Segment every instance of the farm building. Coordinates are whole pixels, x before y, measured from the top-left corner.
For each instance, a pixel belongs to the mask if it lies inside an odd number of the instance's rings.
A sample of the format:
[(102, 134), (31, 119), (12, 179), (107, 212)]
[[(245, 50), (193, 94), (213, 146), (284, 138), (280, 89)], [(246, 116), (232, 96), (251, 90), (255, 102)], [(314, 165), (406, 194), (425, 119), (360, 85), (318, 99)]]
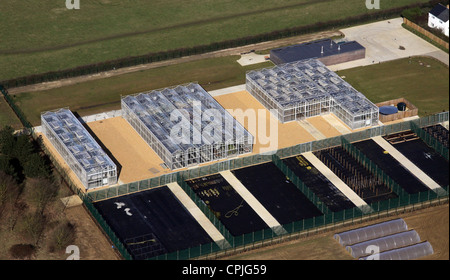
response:
[(344, 42), (336, 42), (330, 39), (325, 39), (321, 40), (275, 49), (270, 51), (270, 58), (273, 63), (277, 65), (293, 62), (306, 59), (316, 58), (326, 65), (332, 65), (365, 58), (365, 48), (356, 41)]
[(173, 88), (168, 88), (126, 96), (121, 98), (122, 115), (138, 133), (152, 148), (170, 169), (176, 169), (252, 152), (253, 144), (253, 136), (239, 123), (216, 101), (200, 85), (191, 83), (187, 85), (180, 85)]
[(333, 113), (352, 129), (356, 129), (378, 124), (379, 109), (363, 95), (342, 79), (335, 73), (327, 68), (323, 63), (316, 59), (308, 59), (296, 62), (288, 63), (260, 70), (249, 71), (246, 75), (246, 89), (250, 93), (268, 109), (275, 109), (277, 118), (283, 123), (329, 113)]
[(86, 189), (90, 189), (109, 185), (113, 185), (117, 183), (117, 167), (94, 139), (69, 109), (60, 109), (58, 110), (49, 112), (41, 113), (42, 131), (65, 161), (80, 180)]

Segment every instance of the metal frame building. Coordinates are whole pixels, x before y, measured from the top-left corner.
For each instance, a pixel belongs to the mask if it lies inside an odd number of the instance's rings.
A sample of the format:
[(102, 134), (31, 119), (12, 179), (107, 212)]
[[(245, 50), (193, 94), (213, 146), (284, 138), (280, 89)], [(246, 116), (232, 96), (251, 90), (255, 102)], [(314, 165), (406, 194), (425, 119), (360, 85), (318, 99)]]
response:
[(184, 85), (130, 95), (121, 98), (122, 115), (159, 156), (170, 169), (177, 169), (252, 152), (253, 146), (253, 136), (238, 122), (208, 93), (198, 84), (192, 83)]
[(283, 123), (329, 113), (333, 113), (352, 129), (356, 129), (378, 124), (379, 109), (363, 95), (342, 79), (335, 73), (327, 68), (323, 63), (316, 59), (308, 59), (268, 68), (246, 72), (246, 90), (251, 94), (268, 109), (276, 109), (277, 113), (276, 117)]
[(289, 46), (271, 50), (270, 53), (270, 60), (277, 65), (294, 62), (300, 60), (316, 58), (317, 59), (326, 65), (331, 65), (365, 58), (366, 50), (362, 45), (355, 41), (346, 41), (336, 42), (331, 39), (322, 39), (320, 40)]
[(94, 139), (70, 110), (64, 108), (54, 111), (41, 113), (42, 131), (65, 161), (80, 180), (86, 189), (90, 189), (109, 185), (113, 185), (117, 183), (117, 168), (114, 163)]

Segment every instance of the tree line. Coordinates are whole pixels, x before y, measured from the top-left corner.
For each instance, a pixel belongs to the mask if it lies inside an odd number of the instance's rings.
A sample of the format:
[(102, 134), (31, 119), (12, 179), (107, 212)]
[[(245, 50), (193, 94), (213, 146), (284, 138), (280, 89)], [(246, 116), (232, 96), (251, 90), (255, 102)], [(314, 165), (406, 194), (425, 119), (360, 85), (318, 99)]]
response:
[[(5, 245), (0, 248), (0, 258), (4, 257), (21, 259), (32, 258), (39, 252), (45, 251), (45, 254), (55, 253), (65, 254), (61, 251), (75, 239), (75, 227), (65, 219), (62, 209), (64, 206), (57, 199), (59, 195), (66, 195), (61, 187), (63, 183), (62, 178), (52, 169), (50, 161), (41, 150), (38, 142), (28, 135), (15, 135), (12, 127), (6, 126), (0, 130), (0, 234), (4, 239)], [(1, 248), (7, 248), (7, 252), (1, 250)]]

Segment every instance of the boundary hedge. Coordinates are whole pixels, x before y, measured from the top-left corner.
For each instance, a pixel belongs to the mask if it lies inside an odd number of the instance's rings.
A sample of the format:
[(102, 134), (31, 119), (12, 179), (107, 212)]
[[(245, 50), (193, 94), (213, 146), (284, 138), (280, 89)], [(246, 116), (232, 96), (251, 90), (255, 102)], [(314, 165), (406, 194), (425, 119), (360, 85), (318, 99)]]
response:
[(383, 10), (379, 10), (338, 20), (333, 20), (325, 22), (318, 22), (314, 24), (300, 26), (244, 37), (212, 43), (207, 45), (201, 45), (185, 48), (181, 48), (158, 52), (154, 52), (138, 56), (131, 56), (118, 59), (80, 66), (73, 68), (60, 70), (26, 76), (0, 81), (0, 85), (2, 85), (6, 88), (12, 88), (69, 78), (93, 74), (116, 69), (121, 68), (178, 58), (193, 55), (197, 55), (220, 50), (264, 42), (289, 37), (354, 25), (400, 16), (404, 10), (417, 7), (424, 8), (433, 6), (440, 2), (439, 0), (430, 0), (429, 2), (412, 4), (405, 6)]

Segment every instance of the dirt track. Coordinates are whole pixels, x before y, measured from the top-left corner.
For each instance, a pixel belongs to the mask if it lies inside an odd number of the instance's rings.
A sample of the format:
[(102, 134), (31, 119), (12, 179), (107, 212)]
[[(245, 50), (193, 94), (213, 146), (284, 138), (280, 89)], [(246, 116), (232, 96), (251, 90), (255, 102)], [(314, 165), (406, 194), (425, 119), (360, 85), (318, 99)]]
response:
[(9, 89), (8, 92), (13, 95), (24, 92), (28, 92), (41, 91), (70, 85), (98, 79), (106, 78), (139, 71), (166, 66), (167, 66), (209, 58), (221, 57), (233, 55), (238, 55), (254, 50), (266, 50), (292, 44), (300, 43), (343, 35), (343, 33), (339, 31), (326, 31), (318, 33), (310, 34), (298, 36), (255, 44), (234, 48), (226, 49), (208, 53), (183, 57), (160, 62), (145, 64), (113, 70), (95, 74), (82, 76), (50, 82), (48, 82)]

